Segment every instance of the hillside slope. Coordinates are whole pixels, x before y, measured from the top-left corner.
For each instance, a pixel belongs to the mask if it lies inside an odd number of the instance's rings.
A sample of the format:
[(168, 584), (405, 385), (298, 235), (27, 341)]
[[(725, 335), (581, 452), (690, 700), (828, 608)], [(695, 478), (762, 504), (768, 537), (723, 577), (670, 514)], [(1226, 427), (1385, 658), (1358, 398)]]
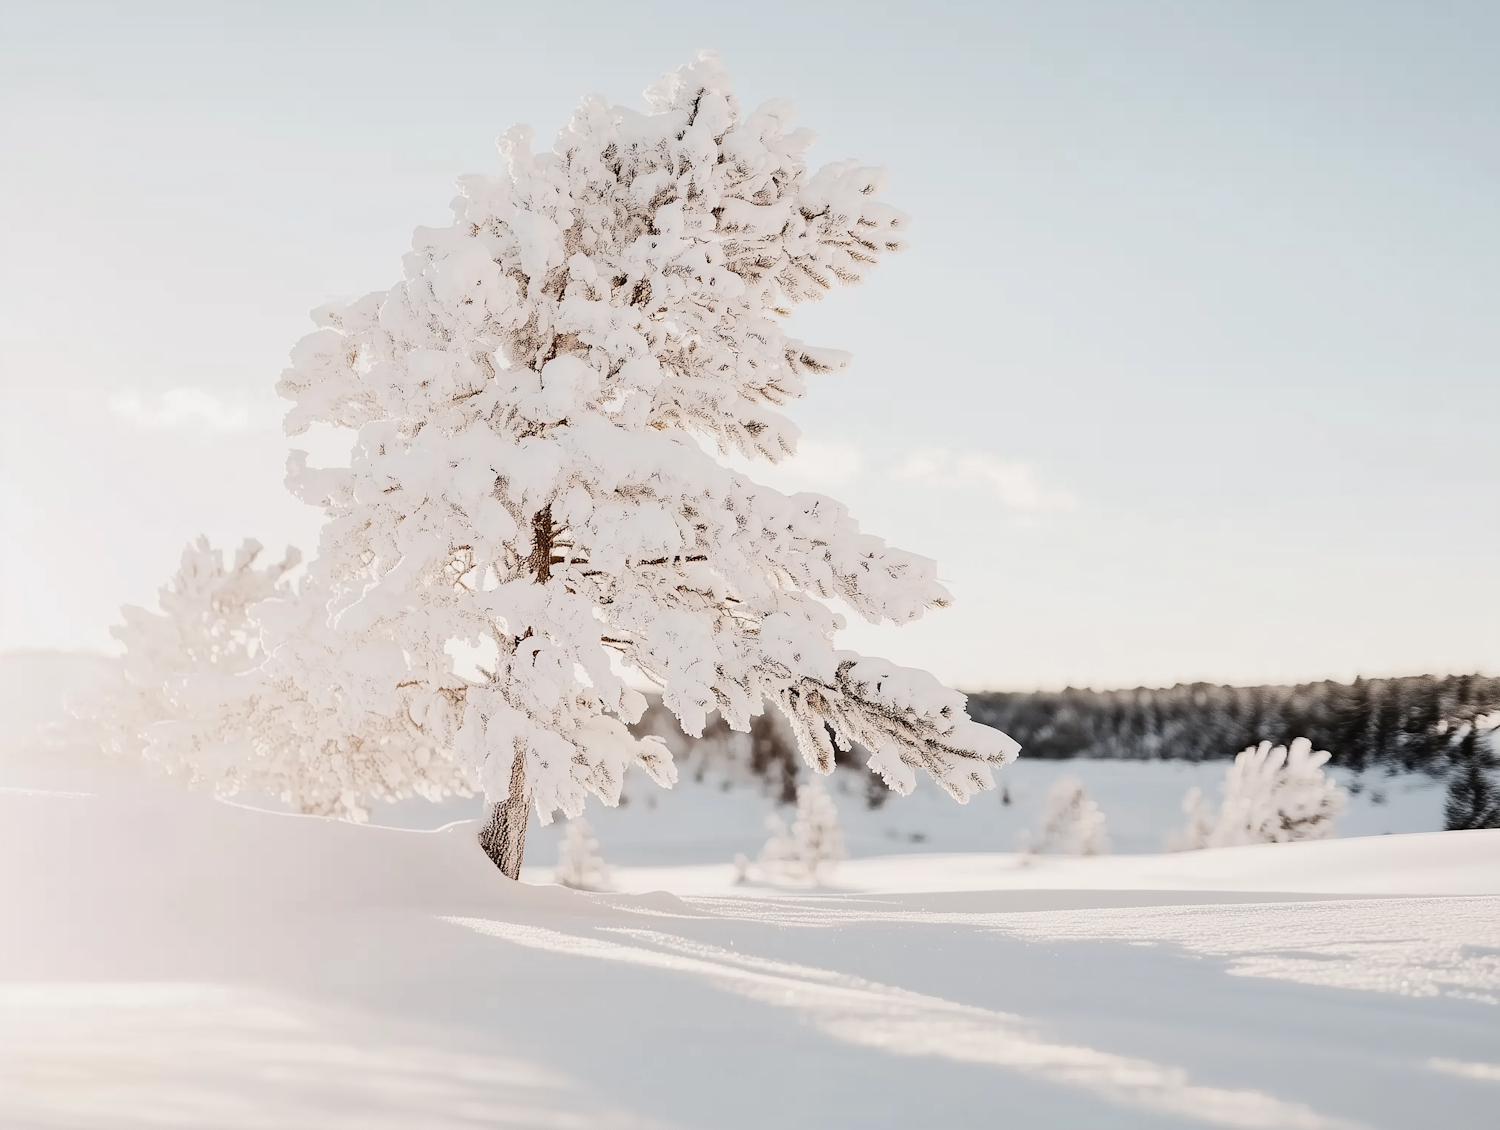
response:
[[(504, 881), (476, 849), (472, 825), (418, 833), (258, 811), (142, 784), (66, 789), (5, 785), (0, 801), (0, 1125), (89, 1129), (302, 1127), (695, 1127), (736, 1130), (786, 1124), (841, 1128), (1038, 1126), (1183, 1127), (1491, 1127), (1500, 1061), (1500, 897), (1368, 898), (1131, 889), (1119, 872), (1113, 891), (1079, 890), (1100, 882), (1061, 863), (1034, 871), (1036, 889), (933, 893), (936, 877), (974, 866), (928, 856), (926, 893), (687, 898), (667, 894), (593, 895)], [(1388, 889), (1393, 858), (1408, 857), (1403, 888), (1445, 890), (1456, 870), (1494, 876), (1500, 832), (1269, 847), (1254, 867), (1230, 853), (1197, 853), (1200, 886), (1218, 859), (1245, 882), (1320, 884), (1331, 893)], [(1087, 861), (1101, 869), (1160, 866), (1143, 858)]]

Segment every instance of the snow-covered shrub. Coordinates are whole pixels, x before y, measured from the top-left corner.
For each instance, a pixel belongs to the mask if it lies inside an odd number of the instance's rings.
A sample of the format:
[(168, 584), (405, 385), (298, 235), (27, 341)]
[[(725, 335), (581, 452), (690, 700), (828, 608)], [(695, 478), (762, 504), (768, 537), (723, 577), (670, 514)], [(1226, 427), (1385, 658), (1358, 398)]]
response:
[(587, 821), (580, 816), (568, 821), (559, 848), (558, 861), (555, 872), (555, 880), (558, 884), (580, 890), (605, 890), (608, 880), (608, 873), (599, 849), (599, 843)]
[(1196, 787), (1184, 797), (1183, 808), (1189, 819), (1185, 828), (1170, 840), (1169, 846), (1176, 850), (1327, 838), (1333, 834), (1333, 822), (1346, 806), (1347, 794), (1323, 769), (1331, 754), (1313, 750), (1307, 738), (1296, 738), (1288, 748), (1264, 741), (1241, 752), (1226, 772), (1221, 805), (1216, 813)]
[(1057, 779), (1047, 791), (1037, 822), (1035, 835), (1026, 837), (1022, 851), (1053, 852), (1076, 855), (1092, 855), (1108, 853), (1109, 849), (1106, 819), (1096, 802), (1091, 799), (1079, 778), (1069, 775)]
[(761, 873), (769, 879), (796, 877), (801, 876), (801, 867), (791, 830), (782, 816), (774, 812), (767, 815), (765, 825), (769, 835), (758, 857)]
[(836, 806), (820, 779), (815, 778), (799, 787), (796, 817), (792, 826), (792, 834), (803, 868), (811, 879), (819, 882), (825, 870), (834, 866), (846, 856), (845, 847)]
[[(631, 667), (655, 683), (688, 734), (698, 734), (714, 709), (739, 731), (772, 700), (787, 716), (804, 760), (826, 773), (835, 751), (857, 741), (890, 787), (905, 794), (923, 769), (960, 801), (993, 784), (990, 768), (1015, 756), (1015, 742), (967, 718), (964, 697), (924, 673), (834, 648), (843, 619), (824, 602), (837, 597), (871, 622), (906, 623), (950, 601), (932, 563), (862, 532), (842, 505), (818, 494), (783, 495), (729, 469), (699, 444), (774, 462), (795, 452), (799, 432), (778, 408), (804, 394), (809, 378), (846, 368), (850, 356), (791, 338), (783, 326), (793, 307), (859, 281), (900, 244), (906, 217), (878, 198), (886, 174), (851, 160), (808, 170), (809, 131), (792, 128), (793, 106), (776, 100), (743, 114), (717, 57), (707, 53), (649, 88), (647, 114), (586, 97), (548, 152), (532, 153), (530, 128), (514, 127), (501, 140), (505, 171), (461, 177), (451, 225), (417, 230), (394, 287), (314, 312), (318, 330), (298, 343), (277, 390), (290, 401), (289, 435), (323, 423), (357, 431), (349, 466), (315, 470), (294, 452), (287, 483), (300, 498), (325, 510), (326, 522), (304, 599), (281, 609), (264, 679), (241, 682), (244, 717), (275, 717), (287, 749), (322, 751), (328, 735), (376, 734), (377, 751), (337, 748), (354, 797), (367, 773), (383, 788), (405, 787), (436, 760), (465, 767), (497, 803), (483, 842), (506, 874), (518, 871), (529, 802), (543, 819), (580, 813), (589, 792), (613, 805), (632, 763), (668, 787), (676, 774), (665, 745), (627, 732), (645, 705), (621, 673)], [(475, 684), (457, 676), (449, 651), (454, 642), (482, 650), (485, 677)]]
[(778, 814), (768, 816), (767, 825), (770, 835), (760, 855), (761, 868), (769, 878), (788, 878), (818, 883), (834, 865), (845, 857), (845, 849), (836, 806), (820, 779), (816, 779), (798, 786), (796, 814), (790, 829)]

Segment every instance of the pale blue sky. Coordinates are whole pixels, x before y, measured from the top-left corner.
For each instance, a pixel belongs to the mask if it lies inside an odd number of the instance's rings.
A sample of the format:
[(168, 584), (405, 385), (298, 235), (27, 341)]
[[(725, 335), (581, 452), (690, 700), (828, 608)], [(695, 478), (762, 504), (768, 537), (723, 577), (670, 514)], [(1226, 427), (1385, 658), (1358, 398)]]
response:
[(824, 381), (795, 413), (810, 442), (803, 466), (776, 475), (845, 499), (870, 530), (938, 560), (959, 604), (912, 629), (849, 632), (849, 645), (927, 667), (967, 688), (1265, 681), (1500, 668), (1500, 4), (1489, 3), (605, 4), (73, 4), (0, 2), (0, 346), (5, 410), (0, 420), (0, 646), (107, 647), (106, 628), (121, 601), (146, 602), (193, 534), (313, 545), (317, 515), (284, 495), (275, 379), (313, 304), (390, 285), (413, 225), (444, 222), (456, 175), (499, 165), (492, 139), (516, 120), (549, 138), (586, 90), (637, 106), (642, 86), (704, 45), (723, 52), (745, 103), (787, 95), (820, 137), (817, 160), (855, 156), (891, 167), (890, 199), (913, 214), (912, 251), (883, 265), (870, 284), (797, 316), (803, 337), (856, 353), (853, 375)]

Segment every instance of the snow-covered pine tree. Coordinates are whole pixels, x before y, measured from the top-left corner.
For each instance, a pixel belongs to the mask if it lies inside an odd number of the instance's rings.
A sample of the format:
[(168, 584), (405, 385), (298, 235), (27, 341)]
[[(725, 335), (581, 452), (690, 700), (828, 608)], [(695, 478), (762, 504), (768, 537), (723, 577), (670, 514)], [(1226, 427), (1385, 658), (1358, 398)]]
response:
[[(807, 377), (844, 369), (849, 356), (788, 337), (783, 321), (796, 305), (863, 280), (886, 253), (899, 249), (906, 217), (877, 198), (885, 173), (846, 160), (809, 173), (804, 156), (814, 135), (791, 127), (793, 107), (777, 100), (743, 115), (718, 58), (708, 52), (647, 90), (647, 114), (585, 98), (549, 153), (533, 154), (529, 127), (514, 127), (501, 140), (506, 172), (462, 177), (451, 226), (418, 229), (396, 287), (314, 312), (321, 328), (298, 344), (278, 390), (295, 403), (286, 421), (292, 436), (321, 423), (359, 430), (349, 467), (316, 471), (294, 454), (288, 485), (328, 515), (310, 578), (323, 594), (336, 666), (282, 667), (325, 712), (407, 718), (423, 732), (426, 754), (439, 746), (472, 767), (495, 805), (481, 843), (506, 875), (519, 872), (529, 803), (542, 817), (579, 814), (590, 791), (611, 805), (632, 762), (668, 786), (676, 775), (665, 746), (625, 730), (645, 706), (621, 672), (632, 667), (654, 682), (689, 734), (698, 734), (714, 709), (741, 731), (770, 699), (788, 716), (806, 762), (828, 773), (836, 743), (860, 742), (890, 787), (905, 794), (922, 768), (960, 801), (992, 785), (991, 767), (1015, 757), (1016, 742), (967, 718), (964, 698), (924, 673), (834, 648), (840, 617), (823, 602), (837, 597), (872, 622), (906, 623), (950, 601), (930, 562), (862, 533), (841, 504), (813, 493), (787, 497), (725, 467), (698, 442), (773, 462), (795, 452), (798, 432), (777, 408), (803, 394)], [(448, 653), (451, 640), (487, 650), (483, 682), (460, 680)]]
[(820, 883), (829, 868), (845, 857), (845, 849), (836, 806), (819, 777), (798, 785), (796, 812), (790, 829), (780, 816), (773, 814), (768, 818), (767, 827), (771, 834), (759, 856), (762, 867), (769, 877), (779, 876)]
[[(1491, 779), (1490, 772), (1495, 769), (1497, 757), (1481, 743), (1478, 728), (1472, 725), (1461, 740), (1449, 778), (1445, 808), (1445, 827), (1449, 830), (1500, 828), (1500, 792)], [(1500, 735), (1498, 730), (1491, 740)]]
[(1325, 751), (1313, 751), (1309, 739), (1297, 737), (1288, 748), (1265, 741), (1242, 751), (1226, 772), (1221, 808), (1215, 816), (1197, 788), (1190, 790), (1182, 805), (1189, 818), (1188, 826), (1170, 843), (1176, 850), (1327, 838), (1332, 835), (1334, 821), (1347, 805), (1347, 793), (1323, 770), (1331, 755)]
[(599, 843), (587, 821), (580, 816), (568, 821), (559, 848), (559, 856), (554, 878), (558, 884), (575, 889), (597, 891), (606, 889), (609, 875), (601, 854)]
[(1068, 774), (1056, 780), (1048, 790), (1037, 823), (1037, 829), (1033, 850), (1076, 855), (1094, 855), (1108, 853), (1109, 847), (1106, 820), (1101, 808), (1089, 797), (1081, 779)]
[[(784, 818), (775, 811), (766, 816), (765, 826), (769, 835), (762, 847), (757, 860), (763, 875), (770, 880), (788, 877), (800, 877), (801, 867), (796, 842)], [(740, 865), (737, 855), (736, 864), (739, 877), (736, 881), (743, 882), (748, 873), (747, 868)]]
[(826, 871), (845, 857), (845, 848), (836, 806), (820, 778), (813, 778), (798, 787), (797, 811), (791, 830), (792, 839), (800, 862), (807, 877), (814, 883), (820, 883)]

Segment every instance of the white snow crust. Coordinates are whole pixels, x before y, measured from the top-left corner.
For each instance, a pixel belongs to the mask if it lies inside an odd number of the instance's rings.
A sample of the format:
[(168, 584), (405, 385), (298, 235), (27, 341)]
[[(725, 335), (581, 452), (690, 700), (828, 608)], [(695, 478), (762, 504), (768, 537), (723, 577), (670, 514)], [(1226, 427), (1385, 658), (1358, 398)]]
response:
[(1467, 832), (1260, 845), (1165, 855), (1019, 859), (1014, 854), (858, 859), (841, 864), (836, 887), (798, 893), (701, 885), (692, 868), (660, 869), (642, 893), (594, 894), (506, 881), (477, 847), (472, 822), (424, 833), (251, 809), (149, 783), (9, 770), (0, 788), (0, 1125), (106, 1130), (178, 1127), (699, 1127), (732, 1130), (794, 1123), (835, 1128), (1034, 1126), (1490, 1127), (1500, 1066), (1500, 832)]

